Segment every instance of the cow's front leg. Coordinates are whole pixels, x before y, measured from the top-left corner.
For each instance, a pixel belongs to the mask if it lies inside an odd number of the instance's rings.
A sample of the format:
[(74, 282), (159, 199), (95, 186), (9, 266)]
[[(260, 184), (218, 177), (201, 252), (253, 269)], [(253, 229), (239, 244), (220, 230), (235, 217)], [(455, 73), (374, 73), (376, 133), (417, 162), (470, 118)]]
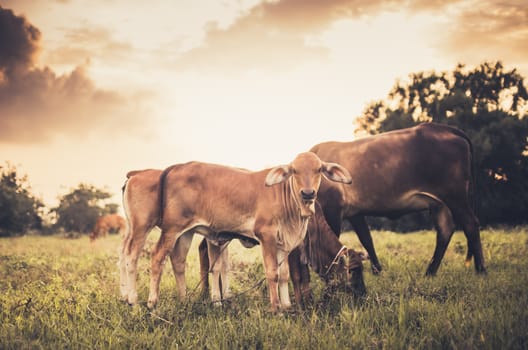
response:
[(268, 284), (270, 303), (270, 310), (273, 312), (277, 312), (280, 306), (279, 298), (278, 293), (278, 283), (279, 279), (277, 257), (277, 244), (274, 236), (268, 235), (263, 234), (261, 240), (262, 246), (263, 260), (266, 277)]
[(291, 303), (289, 293), (288, 283), (290, 278), (289, 271), (288, 252), (281, 250), (277, 250), (278, 272), (279, 295), (280, 297), (280, 305), (282, 309), (287, 309), (291, 307)]

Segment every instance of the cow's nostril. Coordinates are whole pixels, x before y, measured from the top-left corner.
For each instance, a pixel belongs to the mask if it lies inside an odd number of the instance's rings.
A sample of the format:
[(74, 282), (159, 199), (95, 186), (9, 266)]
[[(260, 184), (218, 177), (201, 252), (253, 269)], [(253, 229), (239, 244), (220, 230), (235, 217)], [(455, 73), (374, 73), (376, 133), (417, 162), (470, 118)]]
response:
[(304, 200), (313, 200), (315, 198), (315, 194), (316, 194), (315, 190), (311, 189), (312, 190), (301, 190), (301, 195), (303, 199)]

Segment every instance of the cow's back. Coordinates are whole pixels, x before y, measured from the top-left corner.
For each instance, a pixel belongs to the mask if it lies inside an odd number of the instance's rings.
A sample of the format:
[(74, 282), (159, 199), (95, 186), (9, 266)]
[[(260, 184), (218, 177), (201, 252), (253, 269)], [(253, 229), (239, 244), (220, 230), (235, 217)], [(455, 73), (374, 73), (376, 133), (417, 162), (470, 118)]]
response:
[[(414, 127), (363, 138), (350, 142), (326, 142), (313, 147), (312, 151), (325, 161), (339, 163), (349, 170), (353, 179), (353, 186), (341, 186), (348, 211), (376, 215), (417, 210), (422, 204), (414, 195), (419, 192), (430, 193), (444, 201), (457, 200), (456, 196), (467, 195), (467, 189), (471, 174), (471, 144), (461, 131), (447, 126), (429, 123)], [(325, 182), (323, 190), (336, 186)]]
[(143, 225), (147, 227), (153, 227), (158, 223), (160, 216), (159, 204), (160, 200), (160, 189), (159, 184), (162, 171), (155, 169), (148, 169), (140, 171), (132, 171), (127, 174), (127, 181), (123, 189), (123, 202), (128, 219), (135, 225)]
[(161, 207), (163, 211), (162, 215), (163, 224), (173, 224), (169, 222), (174, 218), (178, 219), (189, 218), (189, 225), (200, 223), (217, 232), (222, 231), (251, 231), (255, 222), (250, 222), (258, 209), (258, 198), (274, 190), (265, 187), (265, 172), (256, 173), (241, 169), (212, 164), (197, 162), (190, 162), (185, 164), (179, 164), (166, 169), (162, 177), (162, 182), (163, 191)]
[(125, 219), (121, 216), (117, 214), (109, 214), (111, 215), (107, 215), (106, 218), (107, 226), (113, 229), (119, 229), (125, 226), (126, 224)]

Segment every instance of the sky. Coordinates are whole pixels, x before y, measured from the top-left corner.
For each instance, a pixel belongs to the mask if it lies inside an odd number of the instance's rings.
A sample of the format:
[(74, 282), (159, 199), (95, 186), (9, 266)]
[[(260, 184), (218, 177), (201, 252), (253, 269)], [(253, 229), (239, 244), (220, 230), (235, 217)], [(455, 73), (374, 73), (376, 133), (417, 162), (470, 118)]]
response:
[(113, 201), (120, 204), (120, 189), (129, 170), (148, 168), (164, 168), (173, 164), (196, 160), (257, 170), (290, 162), (299, 153), (320, 142), (332, 140), (346, 141), (354, 138), (355, 120), (370, 102), (384, 99), (397, 80), (405, 81), (411, 73), (434, 70), (438, 72), (453, 70), (459, 62), (471, 67), (486, 61), (501, 60), (507, 70), (515, 68), (528, 78), (528, 2), (524, 0), (499, 1), (485, 0), (178, 0), (0, 0), (0, 166), (11, 164), (28, 177), (32, 192), (48, 206), (58, 205), (58, 198), (84, 182), (114, 194)]

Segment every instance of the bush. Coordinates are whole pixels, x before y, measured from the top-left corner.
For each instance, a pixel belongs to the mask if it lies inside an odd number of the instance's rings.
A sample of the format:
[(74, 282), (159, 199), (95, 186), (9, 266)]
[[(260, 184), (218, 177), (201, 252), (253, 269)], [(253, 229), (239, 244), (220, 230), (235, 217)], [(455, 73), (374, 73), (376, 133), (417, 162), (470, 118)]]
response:
[(42, 220), (39, 209), (43, 208), (43, 204), (31, 194), (27, 176), (19, 176), (17, 169), (8, 163), (5, 167), (0, 167), (0, 236), (11, 236), (25, 234), (29, 229), (38, 230), (42, 229)]
[(57, 216), (57, 220), (55, 225), (56, 229), (62, 229), (66, 232), (88, 233), (92, 230), (98, 217), (101, 215), (113, 212), (117, 209), (117, 204), (105, 204), (104, 201), (112, 196), (106, 191), (97, 188), (91, 185), (81, 184), (79, 186), (60, 198), (60, 203), (58, 207), (51, 209)]

